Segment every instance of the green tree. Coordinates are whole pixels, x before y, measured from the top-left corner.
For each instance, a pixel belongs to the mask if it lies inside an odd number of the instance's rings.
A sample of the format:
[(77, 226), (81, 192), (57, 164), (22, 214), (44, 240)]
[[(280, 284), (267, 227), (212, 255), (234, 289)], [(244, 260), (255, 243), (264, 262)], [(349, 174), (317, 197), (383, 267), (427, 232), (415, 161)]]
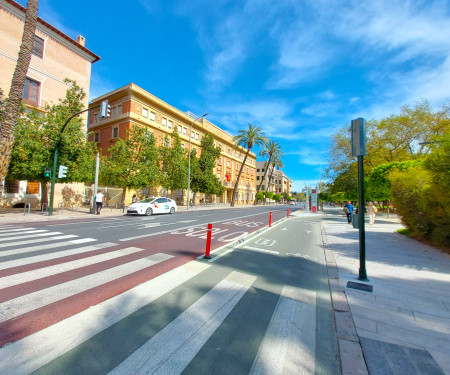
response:
[[(262, 129), (256, 126), (252, 126), (249, 122), (248, 125), (248, 129), (244, 130), (240, 130), (233, 140), (237, 149), (240, 146), (245, 147), (247, 150), (243, 161), (240, 168), (238, 175), (236, 179), (235, 185), (233, 190), (232, 199), (230, 206), (234, 208), (234, 204), (237, 193), (238, 184), (240, 180), (241, 175), (249, 153), (255, 144), (261, 147), (266, 141)], [(255, 199), (256, 204), (257, 199)]]
[[(53, 166), (54, 151), (60, 131), (66, 120), (74, 113), (81, 111), (83, 107), (82, 102), (86, 94), (74, 81), (66, 79), (65, 82), (70, 85), (65, 97), (59, 100), (58, 104), (46, 105), (44, 114), (35, 110), (21, 115), (15, 129), (15, 140), (11, 155), (11, 159), (8, 171), (8, 178), (41, 182), (42, 190), (42, 203), (47, 203), (47, 180), (44, 176), (44, 170)], [(67, 177), (56, 181), (63, 182), (90, 182), (93, 178), (93, 161), (96, 144), (86, 140), (86, 135), (82, 121), (80, 117), (75, 117), (67, 126), (64, 132), (60, 137), (61, 141), (59, 151), (59, 164), (67, 166)]]
[[(271, 164), (274, 157), (282, 158), (283, 154), (281, 146), (278, 142), (268, 139), (264, 142), (263, 148), (260, 152), (259, 156), (267, 158), (265, 165), (266, 166), (264, 174), (257, 189), (257, 193), (259, 192), (264, 181), (266, 177), (268, 169), (271, 167)], [(271, 184), (269, 179), (268, 186)], [(255, 203), (256, 205), (256, 200)]]
[[(284, 167), (284, 165), (282, 161), (282, 154), (275, 154), (273, 158), (270, 166), (271, 168), (271, 172), (269, 178), (269, 185), (272, 180), (273, 174), (275, 170), (275, 169), (282, 170), (280, 169)], [(267, 166), (266, 167), (267, 169)]]
[[(14, 141), (15, 128), (18, 120), (22, 99), (26, 76), (27, 71), (30, 63), (38, 12), (38, 0), (28, 0), (25, 17), (24, 28), (21, 45), (19, 51), (16, 66), (13, 75), (8, 100), (0, 126), (0, 182), (3, 181), (7, 173)], [(0, 198), (2, 197), (4, 184), (0, 183)]]
[(281, 198), (281, 194), (275, 194), (274, 193), (273, 198), (278, 204), (280, 202)]
[[(175, 191), (179, 189), (183, 189), (187, 188), (188, 168), (188, 161), (185, 150), (182, 147), (180, 138), (177, 132), (173, 131), (170, 136), (165, 136), (163, 144), (159, 148), (159, 153), (161, 169), (161, 174), (160, 185), (165, 189), (171, 191), (172, 198)], [(197, 167), (192, 162), (195, 162), (195, 151), (191, 152), (191, 172)]]
[(221, 151), (220, 147), (216, 147), (214, 144), (214, 136), (207, 132), (201, 140), (201, 155), (197, 160), (196, 155), (191, 160), (191, 171), (192, 169), (190, 187), (194, 193), (193, 201), (195, 202), (195, 196), (197, 192), (209, 194), (221, 195), (225, 189), (221, 183), (216, 177), (214, 173), (214, 169), (216, 165), (216, 160), (220, 157)]
[(126, 139), (119, 139), (115, 144), (108, 148), (108, 156), (103, 156), (100, 172), (100, 181), (105, 185), (119, 186), (123, 189), (122, 196), (122, 201), (125, 200), (127, 188), (136, 189), (146, 187), (156, 187), (159, 181), (159, 170), (158, 151), (153, 134), (145, 128), (138, 126), (134, 126), (128, 132)]

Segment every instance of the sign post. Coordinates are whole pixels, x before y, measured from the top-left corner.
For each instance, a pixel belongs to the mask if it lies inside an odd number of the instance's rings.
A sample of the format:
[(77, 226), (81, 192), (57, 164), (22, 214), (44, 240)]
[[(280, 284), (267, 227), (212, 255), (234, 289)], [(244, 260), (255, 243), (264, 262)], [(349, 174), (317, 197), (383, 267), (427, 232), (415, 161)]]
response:
[(359, 118), (351, 121), (352, 156), (357, 156), (358, 168), (358, 210), (359, 232), (359, 239), (360, 261), (359, 275), (358, 279), (364, 281), (368, 281), (365, 260), (366, 256), (365, 241), (365, 224), (364, 219), (365, 209), (364, 188), (363, 159), (366, 152), (365, 141), (365, 119)]

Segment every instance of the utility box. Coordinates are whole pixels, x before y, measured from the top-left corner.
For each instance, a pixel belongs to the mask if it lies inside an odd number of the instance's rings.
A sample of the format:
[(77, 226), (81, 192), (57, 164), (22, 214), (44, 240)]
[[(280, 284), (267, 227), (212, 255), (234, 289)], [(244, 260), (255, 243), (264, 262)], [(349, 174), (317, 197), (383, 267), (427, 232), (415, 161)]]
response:
[(352, 216), (352, 222), (353, 228), (358, 229), (359, 229), (359, 215), (357, 213), (353, 213)]

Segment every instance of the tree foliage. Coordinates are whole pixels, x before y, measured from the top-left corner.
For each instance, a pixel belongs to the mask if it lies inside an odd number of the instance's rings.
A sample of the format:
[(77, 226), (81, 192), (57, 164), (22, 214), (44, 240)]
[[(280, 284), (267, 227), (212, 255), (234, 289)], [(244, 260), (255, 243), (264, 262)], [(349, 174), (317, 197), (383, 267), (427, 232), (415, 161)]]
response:
[[(173, 131), (170, 136), (165, 136), (163, 144), (158, 149), (161, 169), (160, 184), (163, 188), (172, 192), (181, 189), (187, 188), (188, 170), (188, 162), (185, 151), (182, 146), (180, 138), (177, 132)], [(193, 158), (194, 153), (191, 153), (191, 163)], [(191, 164), (191, 171), (196, 167)]]
[(153, 187), (157, 185), (160, 177), (159, 173), (158, 152), (153, 134), (147, 130), (138, 126), (130, 128), (126, 139), (120, 139), (108, 149), (108, 156), (102, 157), (102, 165), (100, 171), (100, 181), (106, 185), (115, 185), (123, 188), (123, 193), (122, 200), (124, 200), (127, 187), (128, 188), (136, 189), (149, 186)]

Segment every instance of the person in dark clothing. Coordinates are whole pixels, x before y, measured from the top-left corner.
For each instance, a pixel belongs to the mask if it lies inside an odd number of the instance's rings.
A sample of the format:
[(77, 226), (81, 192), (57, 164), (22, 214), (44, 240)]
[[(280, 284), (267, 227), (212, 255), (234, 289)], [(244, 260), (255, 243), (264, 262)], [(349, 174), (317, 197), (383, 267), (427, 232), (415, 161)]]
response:
[(351, 201), (348, 201), (346, 205), (344, 207), (344, 212), (346, 213), (347, 217), (348, 223), (351, 223), (352, 221), (352, 216), (354, 208)]

